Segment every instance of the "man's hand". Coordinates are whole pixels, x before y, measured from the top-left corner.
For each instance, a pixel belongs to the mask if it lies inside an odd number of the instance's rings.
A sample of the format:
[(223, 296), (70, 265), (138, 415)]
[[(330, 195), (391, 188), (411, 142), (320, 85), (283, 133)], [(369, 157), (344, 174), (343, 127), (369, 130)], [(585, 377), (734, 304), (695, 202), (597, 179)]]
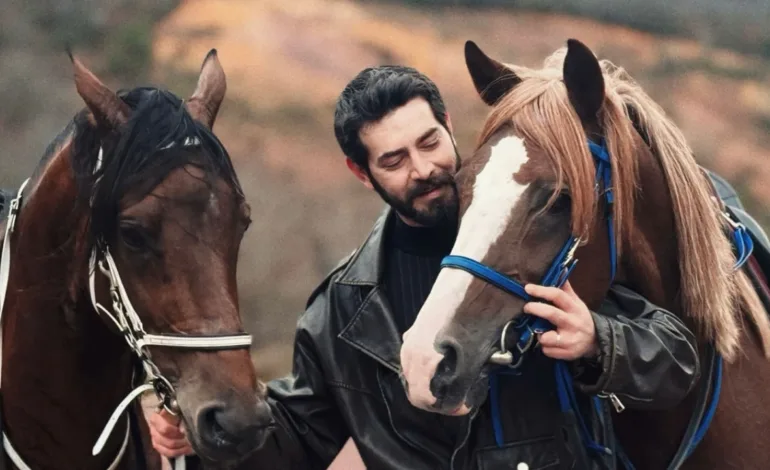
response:
[(153, 447), (163, 456), (171, 458), (187, 455), (195, 454), (185, 434), (184, 425), (179, 418), (170, 414), (165, 409), (158, 412), (153, 413), (148, 421)]
[(526, 292), (533, 297), (549, 301), (552, 305), (541, 302), (529, 302), (523, 307), (524, 312), (534, 315), (549, 321), (556, 328), (540, 335), (539, 340), (543, 353), (547, 356), (555, 359), (568, 360), (594, 356), (598, 353), (598, 349), (593, 318), (587, 307), (574, 291), (567, 281), (562, 289), (532, 284), (525, 285)]

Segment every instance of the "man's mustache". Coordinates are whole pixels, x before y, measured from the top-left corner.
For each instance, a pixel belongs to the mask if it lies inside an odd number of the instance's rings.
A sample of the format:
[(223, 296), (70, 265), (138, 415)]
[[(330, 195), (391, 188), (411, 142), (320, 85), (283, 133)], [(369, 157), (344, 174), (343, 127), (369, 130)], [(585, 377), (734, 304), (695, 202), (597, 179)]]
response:
[(446, 172), (432, 176), (425, 180), (418, 180), (413, 187), (409, 188), (407, 195), (407, 200), (411, 202), (418, 197), (435, 189), (454, 183), (454, 178), (450, 173)]

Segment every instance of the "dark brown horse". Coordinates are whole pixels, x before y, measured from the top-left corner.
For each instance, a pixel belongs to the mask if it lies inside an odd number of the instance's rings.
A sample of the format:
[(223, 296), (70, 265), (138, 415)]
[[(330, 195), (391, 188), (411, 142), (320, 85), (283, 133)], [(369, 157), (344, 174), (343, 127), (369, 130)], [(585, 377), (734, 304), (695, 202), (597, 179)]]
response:
[[(12, 230), (6, 231), (4, 265), (9, 268), (6, 291), (0, 269), (0, 296), (5, 295), (2, 323), (2, 428), (19, 457), (31, 468), (107, 469), (119, 454), (123, 456), (115, 468), (159, 468), (160, 458), (151, 450), (146, 425), (136, 408), (132, 425), (140, 427), (126, 443), (128, 416), (119, 413), (102, 451), (92, 457), (92, 449), (116, 406), (135, 386), (134, 380), (146, 373), (170, 411), (180, 412), (194, 448), (204, 460), (238, 462), (262, 444), (273, 423), (258, 383), (248, 350), (251, 338), (243, 332), (236, 283), (236, 266), (241, 239), (249, 223), (249, 210), (228, 154), (211, 130), (226, 89), (225, 76), (214, 50), (205, 58), (196, 90), (186, 102), (165, 90), (142, 87), (116, 95), (73, 57), (75, 87), (87, 105), (53, 142), (25, 187)], [(141, 449), (135, 436), (143, 436)]]
[[(706, 436), (685, 464), (685, 468), (768, 468), (770, 449), (762, 437), (770, 416), (764, 405), (770, 378), (768, 318), (745, 270), (733, 271), (735, 258), (720, 211), (709, 185), (678, 128), (628, 74), (607, 61), (600, 61), (582, 44), (573, 40), (547, 59), (542, 69), (535, 70), (496, 62), (470, 42), (466, 46), (466, 62), (478, 93), (493, 108), (482, 130), (477, 151), (464, 161), (456, 180), (460, 196), (461, 224), (452, 254), (475, 260), (521, 283), (538, 283), (571, 235), (582, 241), (574, 256), (581, 260), (570, 277), (573, 287), (590, 308), (596, 309), (609, 288), (611, 276), (610, 241), (606, 201), (595, 185), (597, 168), (587, 141), (604, 139), (611, 159), (612, 214), (617, 260), (615, 279), (678, 315), (697, 333), (702, 354), (711, 344), (725, 361), (720, 402)], [(405, 342), (403, 353), (416, 365), (411, 376), (406, 376), (410, 393), (430, 407), (435, 400), (430, 381), (440, 376), (447, 398), (434, 405), (444, 412), (479, 403), (488, 388), (478, 383), (498, 347), (502, 327), (520, 314), (525, 301), (462, 269), (443, 269)], [(670, 412), (627, 410), (614, 415), (617, 436), (637, 469), (665, 469), (681, 444), (703, 380), (687, 398)], [(445, 362), (444, 345), (452, 345), (453, 358)]]

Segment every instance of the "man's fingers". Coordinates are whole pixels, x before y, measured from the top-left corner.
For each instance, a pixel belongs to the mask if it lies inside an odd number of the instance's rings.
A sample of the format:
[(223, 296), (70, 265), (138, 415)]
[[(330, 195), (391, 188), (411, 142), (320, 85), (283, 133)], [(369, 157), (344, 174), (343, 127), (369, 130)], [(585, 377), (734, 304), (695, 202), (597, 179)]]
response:
[(160, 434), (168, 438), (174, 439), (177, 438), (184, 438), (185, 436), (178, 424), (169, 422), (168, 418), (164, 417), (159, 413), (155, 413), (151, 415), (149, 420), (150, 428), (155, 430)]
[(543, 299), (552, 303), (561, 309), (567, 311), (571, 311), (574, 303), (571, 295), (559, 288), (553, 287), (547, 287), (535, 284), (527, 284), (525, 287), (525, 291), (530, 295), (537, 298)]
[(166, 448), (174, 450), (184, 448), (189, 446), (189, 442), (184, 438), (171, 438), (167, 436), (160, 434), (157, 430), (150, 428), (151, 437), (153, 442)]
[(570, 296), (577, 297), (577, 295), (573, 288), (572, 289), (571, 283), (567, 280), (562, 287), (562, 288), (566, 293), (570, 295)]
[(567, 349), (559, 348), (547, 347), (543, 347), (542, 351), (544, 355), (553, 359), (564, 360), (571, 360), (575, 359), (573, 352)]
[(565, 347), (565, 342), (564, 336), (553, 330), (544, 333), (539, 337), (538, 342), (545, 351), (545, 348), (557, 348), (557, 349)]
[(562, 310), (551, 305), (540, 302), (529, 302), (522, 308), (525, 313), (531, 314), (547, 320), (557, 328), (564, 326), (568, 319)]
[(181, 449), (171, 449), (158, 445), (154, 443), (153, 446), (158, 453), (163, 456), (168, 458), (172, 458), (181, 457), (187, 455), (193, 455), (194, 453), (192, 449), (188, 447)]

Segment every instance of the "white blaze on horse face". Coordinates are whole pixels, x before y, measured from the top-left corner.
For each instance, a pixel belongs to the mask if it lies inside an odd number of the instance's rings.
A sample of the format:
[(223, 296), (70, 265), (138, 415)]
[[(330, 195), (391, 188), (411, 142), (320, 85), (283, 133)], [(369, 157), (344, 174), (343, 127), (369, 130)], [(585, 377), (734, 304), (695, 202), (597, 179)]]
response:
[[(497, 242), (509, 224), (513, 209), (527, 187), (516, 182), (513, 177), (529, 159), (522, 139), (512, 136), (503, 138), (491, 148), (489, 160), (476, 178), (473, 190), (473, 198), (461, 221), (456, 241), (451, 254), (467, 257), (481, 262), (493, 244)], [(460, 269), (442, 269), (414, 324), (404, 336), (404, 343), (401, 353), (401, 360), (405, 378), (408, 384), (410, 402), (417, 407), (428, 409), (436, 400), (429, 391), (429, 384), (442, 357), (434, 347), (436, 337), (440, 331), (450, 323), (463, 300), (473, 279), (472, 275)]]

